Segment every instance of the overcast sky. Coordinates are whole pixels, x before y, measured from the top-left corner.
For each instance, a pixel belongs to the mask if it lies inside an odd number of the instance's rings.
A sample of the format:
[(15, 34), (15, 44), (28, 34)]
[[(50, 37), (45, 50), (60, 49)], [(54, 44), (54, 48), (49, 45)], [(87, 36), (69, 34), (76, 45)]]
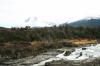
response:
[[(19, 26), (17, 27), (22, 26), (27, 26), (25, 25), (34, 26), (45, 26), (49, 24), (49, 25), (54, 24), (60, 24), (65, 22), (69, 22), (84, 18), (92, 16), (92, 17), (95, 16), (100, 16), (100, 0), (0, 0), (0, 26), (8, 27)], [(28, 19), (29, 17), (29, 21), (25, 21), (27, 22), (24, 21)]]

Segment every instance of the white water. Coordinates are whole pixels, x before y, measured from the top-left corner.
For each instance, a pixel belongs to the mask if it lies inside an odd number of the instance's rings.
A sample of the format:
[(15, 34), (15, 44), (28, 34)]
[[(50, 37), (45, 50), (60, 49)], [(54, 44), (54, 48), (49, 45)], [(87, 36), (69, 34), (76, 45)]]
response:
[(60, 60), (60, 58), (50, 58), (50, 59), (43, 61), (40, 62), (40, 63), (32, 65), (33, 66), (44, 66), (46, 62), (50, 62), (54, 60)]
[(86, 50), (82, 50), (82, 48), (80, 48), (74, 49), (76, 50), (69, 55), (70, 56), (65, 56), (61, 54), (60, 53), (57, 57), (61, 58), (65, 60), (82, 60), (90, 58), (100, 57), (100, 44), (97, 45), (88, 47), (84, 47), (86, 48)]
[(62, 60), (60, 59), (67, 60), (84, 60), (90, 58), (100, 57), (100, 44), (97, 45), (88, 47), (84, 47), (87, 49), (78, 48), (74, 50), (76, 51), (72, 52), (69, 56), (64, 56), (64, 55), (66, 51), (58, 55), (54, 58), (51, 58), (47, 60), (41, 62), (37, 64), (31, 65), (34, 66), (41, 66), (45, 65), (46, 62), (50, 62), (54, 60)]

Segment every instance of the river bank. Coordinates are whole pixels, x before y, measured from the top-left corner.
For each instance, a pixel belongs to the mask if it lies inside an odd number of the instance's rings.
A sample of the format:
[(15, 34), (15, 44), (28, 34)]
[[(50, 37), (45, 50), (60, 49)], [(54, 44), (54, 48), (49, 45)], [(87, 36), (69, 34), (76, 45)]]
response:
[(59, 54), (65, 51), (65, 49), (69, 50), (69, 51), (73, 49), (74, 49), (74, 47), (70, 48), (68, 47), (64, 47), (66, 48), (54, 49), (48, 50), (48, 51), (34, 57), (35, 56), (32, 56), (20, 59), (12, 60), (6, 61), (1, 64), (0, 65), (1, 66), (29, 66), (37, 64), (41, 62), (42, 61), (46, 60), (50, 58), (53, 58)]

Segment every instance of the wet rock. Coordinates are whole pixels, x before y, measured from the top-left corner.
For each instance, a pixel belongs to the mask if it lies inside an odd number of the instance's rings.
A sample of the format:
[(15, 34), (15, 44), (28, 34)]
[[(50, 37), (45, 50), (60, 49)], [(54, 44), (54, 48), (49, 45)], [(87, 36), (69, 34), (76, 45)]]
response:
[(50, 62), (46, 63), (45, 66), (100, 66), (100, 58), (98, 59), (99, 58), (96, 59), (87, 61), (88, 59), (87, 60), (79, 61), (68, 61), (62, 60)]
[(82, 50), (86, 50), (88, 48), (83, 47), (85, 48), (82, 48)]
[(72, 66), (73, 64), (74, 63), (70, 61), (58, 60), (60, 61), (55, 61), (46, 63), (45, 66)]
[(71, 51), (66, 51), (64, 54), (64, 56), (67, 56), (71, 54)]
[(68, 56), (69, 55), (76, 50), (66, 50), (66, 53), (65, 51), (64, 56)]
[(50, 62), (46, 62), (48, 63), (45, 63), (45, 66), (50, 66)]

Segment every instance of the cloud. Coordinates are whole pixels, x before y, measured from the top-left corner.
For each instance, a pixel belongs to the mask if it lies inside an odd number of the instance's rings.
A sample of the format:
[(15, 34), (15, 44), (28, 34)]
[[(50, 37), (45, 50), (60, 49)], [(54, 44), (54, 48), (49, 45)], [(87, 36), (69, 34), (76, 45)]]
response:
[[(27, 24), (28, 25), (35, 26), (39, 25), (40, 26), (48, 25), (47, 22), (48, 22), (56, 24), (60, 24), (68, 21), (72, 21), (76, 20), (89, 16), (95, 16), (100, 15), (100, 7), (99, 0), (0, 0), (0, 25), (4, 25), (3, 21), (4, 22), (6, 23), (4, 24), (10, 26), (8, 27), (12, 26), (16, 26), (14, 25), (21, 26), (19, 25), (24, 26)], [(25, 23), (24, 20), (31, 16), (33, 17), (37, 16), (39, 18), (38, 21), (39, 22), (34, 22), (34, 24), (29, 22), (30, 23)], [(36, 21), (37, 19), (36, 17), (36, 19), (34, 18)]]

